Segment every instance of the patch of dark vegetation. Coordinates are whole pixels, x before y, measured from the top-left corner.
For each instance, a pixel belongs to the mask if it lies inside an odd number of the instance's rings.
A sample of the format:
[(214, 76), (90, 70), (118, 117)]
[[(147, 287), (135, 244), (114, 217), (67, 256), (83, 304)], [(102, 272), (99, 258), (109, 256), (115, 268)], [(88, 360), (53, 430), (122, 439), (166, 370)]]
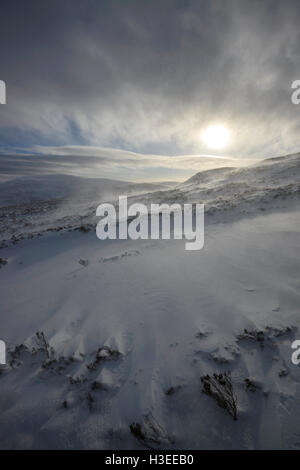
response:
[(21, 354), (25, 352), (28, 352), (28, 348), (23, 344), (22, 344), (15, 346), (16, 347), (12, 350), (7, 352), (10, 358), (10, 359), (8, 362), (9, 366), (13, 368), (19, 367), (21, 364), (22, 363), (20, 357), (21, 359)]
[(91, 371), (92, 371), (96, 370), (99, 364), (103, 361), (109, 360), (113, 360), (117, 359), (122, 355), (119, 351), (115, 350), (112, 349), (107, 346), (102, 346), (104, 347), (100, 347), (96, 353), (95, 358), (93, 361), (85, 366)]
[(101, 383), (97, 381), (94, 381), (91, 386), (91, 390), (99, 390), (103, 389), (103, 387)]
[(255, 382), (248, 378), (247, 377), (244, 381), (245, 390), (251, 392), (255, 392), (261, 388), (255, 383)]
[(135, 422), (130, 424), (129, 428), (132, 435), (142, 444), (151, 449), (153, 448), (153, 445), (157, 446), (170, 444), (172, 442), (164, 429), (156, 421), (152, 415), (146, 415), (142, 424)]
[(8, 263), (7, 259), (3, 258), (0, 258), (0, 269)]
[(142, 430), (142, 428), (140, 424), (138, 423), (133, 423), (129, 426), (131, 432), (135, 438), (141, 441), (145, 441), (146, 439), (146, 437)]
[(293, 332), (293, 328), (288, 326), (283, 328), (275, 328), (267, 326), (264, 330), (254, 330), (256, 329), (250, 330), (244, 329), (243, 333), (237, 335), (238, 341), (242, 341), (249, 340), (247, 341), (257, 342), (261, 348), (264, 348), (266, 344), (270, 345), (274, 344), (274, 339), (277, 338), (292, 334)]
[(234, 420), (237, 420), (237, 398), (234, 392), (230, 373), (225, 373), (218, 374), (214, 373), (212, 376), (208, 375), (208, 374), (200, 378), (203, 385), (202, 391), (209, 396), (215, 399), (215, 400), (220, 407), (224, 409), (232, 416)]
[(288, 370), (284, 369), (282, 369), (278, 372), (278, 376), (281, 378), (288, 376), (289, 373)]
[(75, 361), (74, 357), (70, 356), (71, 357), (66, 357), (62, 356), (58, 358), (48, 359), (44, 362), (43, 363), (41, 367), (44, 369), (50, 369), (60, 374), (62, 372), (70, 365)]
[(207, 330), (204, 331), (200, 330), (196, 333), (195, 337), (199, 339), (203, 339), (210, 335), (211, 333), (211, 331)]
[(292, 334), (293, 330), (293, 328), (288, 326), (284, 328), (274, 328), (267, 326), (266, 329), (273, 337), (281, 337), (287, 335)]
[(81, 227), (77, 227), (73, 230), (77, 230), (83, 233), (87, 233), (90, 232), (91, 228), (87, 226), (83, 225), (79, 226)]
[(73, 356), (67, 356), (69, 357), (61, 356), (57, 357), (54, 348), (50, 346), (49, 342), (46, 339), (45, 335), (43, 331), (38, 331), (33, 338), (33, 344), (31, 347), (24, 344), (17, 345), (14, 349), (8, 351), (8, 366), (12, 368), (16, 368), (22, 365), (22, 358), (25, 354), (29, 354), (31, 356), (36, 356), (41, 353), (46, 359), (41, 361), (41, 368), (44, 370), (49, 370), (53, 373), (57, 373), (59, 374), (73, 363), (74, 363), (75, 359)]
[(44, 369), (49, 369), (53, 368), (54, 364), (55, 366), (57, 362), (56, 359), (50, 359), (52, 360), (47, 360), (42, 363), (41, 367)]
[(125, 252), (121, 254), (121, 258), (133, 256), (136, 256), (140, 254), (141, 253), (137, 250), (133, 250), (129, 251), (125, 251)]
[(78, 262), (79, 264), (85, 267), (88, 266), (89, 262), (88, 259), (80, 259)]
[(226, 364), (230, 362), (228, 358), (227, 358), (223, 356), (215, 354), (217, 353), (212, 353), (210, 356), (214, 362), (220, 365)]
[(141, 253), (137, 250), (129, 250), (131, 251), (126, 251), (123, 253), (115, 255), (108, 257), (103, 258), (103, 257), (99, 259), (99, 262), (102, 263), (117, 261), (124, 258), (135, 256), (139, 255)]
[(259, 344), (262, 348), (264, 347), (265, 335), (263, 331), (259, 330), (255, 330), (249, 331), (246, 329), (245, 328), (243, 333), (238, 335), (237, 337), (239, 341), (248, 340), (254, 341), (259, 343)]
[(76, 377), (69, 376), (69, 383), (72, 385), (78, 385), (83, 383), (87, 381), (87, 379), (81, 375)]
[(88, 406), (90, 411), (92, 411), (95, 401), (95, 400), (92, 394), (89, 392), (87, 395), (87, 400)]
[[(38, 331), (36, 334), (36, 338), (37, 350), (45, 352), (46, 355), (48, 360), (53, 360), (53, 359), (55, 352), (54, 350), (49, 344), (46, 340), (45, 336), (43, 332), (44, 331)], [(34, 349), (34, 347), (32, 351), (33, 353)]]
[(172, 386), (165, 392), (167, 396), (171, 396), (173, 395), (181, 389), (181, 386), (179, 385), (175, 386)]

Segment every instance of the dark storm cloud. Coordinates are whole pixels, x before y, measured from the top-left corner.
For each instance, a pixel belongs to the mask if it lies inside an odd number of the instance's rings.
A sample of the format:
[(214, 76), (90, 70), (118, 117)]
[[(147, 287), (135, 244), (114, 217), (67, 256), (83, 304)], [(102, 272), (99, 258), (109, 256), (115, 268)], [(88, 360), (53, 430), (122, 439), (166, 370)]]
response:
[(291, 104), (291, 83), (300, 77), (300, 1), (252, 0), (205, 0), (123, 1), (68, 0), (18, 1), (10, 0), (1, 3), (0, 53), (1, 63), (0, 77), (7, 83), (7, 105), (0, 108), (0, 135), (5, 145), (89, 145), (118, 147), (140, 152), (175, 153), (207, 152), (199, 138), (202, 130), (211, 123), (222, 122), (230, 128), (232, 133), (232, 146), (226, 151), (233, 155), (271, 155), (299, 149), (299, 108)]

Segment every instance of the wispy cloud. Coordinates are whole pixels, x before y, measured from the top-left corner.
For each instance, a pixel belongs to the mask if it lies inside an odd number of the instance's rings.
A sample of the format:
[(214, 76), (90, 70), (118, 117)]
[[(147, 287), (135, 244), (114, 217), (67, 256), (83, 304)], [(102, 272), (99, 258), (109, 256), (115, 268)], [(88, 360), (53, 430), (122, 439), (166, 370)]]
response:
[(14, 155), (3, 154), (0, 158), (0, 172), (10, 174), (27, 174), (31, 172), (38, 174), (55, 173), (75, 175), (90, 177), (103, 177), (135, 181), (172, 180), (183, 179), (192, 175), (199, 171), (226, 166), (236, 167), (252, 163), (253, 159), (241, 158), (230, 158), (225, 156), (209, 155), (189, 155), (171, 156), (151, 154), (144, 154), (116, 149), (91, 146), (36, 146), (28, 153), (21, 153)]

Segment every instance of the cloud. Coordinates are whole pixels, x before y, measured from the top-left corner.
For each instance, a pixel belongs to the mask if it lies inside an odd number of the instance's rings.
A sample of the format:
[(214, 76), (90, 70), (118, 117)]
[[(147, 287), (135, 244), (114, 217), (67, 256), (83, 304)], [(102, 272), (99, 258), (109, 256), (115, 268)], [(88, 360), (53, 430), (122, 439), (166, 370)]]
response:
[(201, 131), (210, 124), (221, 122), (231, 128), (232, 144), (227, 150), (228, 156), (266, 156), (299, 150), (299, 108), (291, 103), (291, 83), (300, 77), (299, 55), (300, 51), (300, 6), (298, 0), (242, 0), (212, 0), (178, 1), (164, 0), (163, 8), (158, 0), (149, 1), (93, 0), (29, 0), (22, 2), (12, 0), (2, 5), (0, 37), (1, 77), (7, 83), (7, 105), (0, 108), (0, 136), (4, 146), (40, 145), (49, 146), (80, 145), (123, 148), (140, 153), (159, 154), (208, 153), (200, 138)]
[(192, 155), (170, 156), (150, 154), (149, 155), (116, 149), (91, 146), (37, 146), (31, 149), (34, 153), (10, 155), (4, 154), (0, 156), (0, 172), (8, 177), (15, 177), (33, 174), (64, 174), (89, 177), (102, 177), (135, 181), (146, 181), (179, 180), (189, 177), (197, 172), (225, 166), (236, 167), (252, 163), (251, 159), (235, 159), (226, 157), (209, 155)]

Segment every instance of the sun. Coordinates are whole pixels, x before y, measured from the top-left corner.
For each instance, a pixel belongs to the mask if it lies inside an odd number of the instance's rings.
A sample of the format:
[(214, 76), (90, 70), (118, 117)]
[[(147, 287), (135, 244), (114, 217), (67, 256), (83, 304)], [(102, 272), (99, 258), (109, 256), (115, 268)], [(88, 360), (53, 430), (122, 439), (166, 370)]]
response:
[(206, 146), (211, 147), (209, 148), (221, 149), (225, 148), (228, 144), (230, 139), (230, 135), (228, 130), (227, 130), (225, 126), (217, 124), (218, 125), (213, 125), (209, 127), (203, 132), (202, 137), (203, 140)]

